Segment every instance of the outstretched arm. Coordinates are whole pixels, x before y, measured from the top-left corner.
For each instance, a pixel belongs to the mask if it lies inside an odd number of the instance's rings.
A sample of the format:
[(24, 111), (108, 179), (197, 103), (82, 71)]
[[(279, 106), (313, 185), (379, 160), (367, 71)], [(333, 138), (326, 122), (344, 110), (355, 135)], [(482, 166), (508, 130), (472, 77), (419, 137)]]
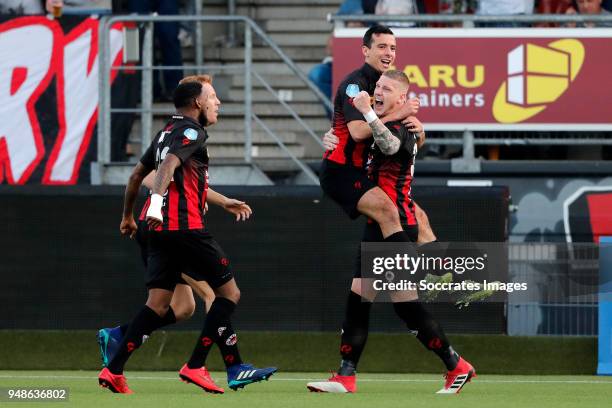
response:
[(236, 221), (245, 221), (249, 218), (252, 213), (252, 210), (249, 205), (242, 201), (237, 200), (229, 198), (209, 188), (207, 194), (207, 202), (214, 204), (221, 207), (230, 213), (236, 216)]

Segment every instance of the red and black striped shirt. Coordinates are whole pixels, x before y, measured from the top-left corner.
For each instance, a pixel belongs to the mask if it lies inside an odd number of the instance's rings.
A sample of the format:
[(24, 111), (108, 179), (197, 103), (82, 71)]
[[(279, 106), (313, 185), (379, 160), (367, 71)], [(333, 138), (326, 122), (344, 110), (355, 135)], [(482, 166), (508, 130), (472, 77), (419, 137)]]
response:
[(412, 226), (417, 225), (413, 200), (411, 194), (411, 184), (413, 179), (415, 158), (417, 153), (417, 146), (415, 134), (408, 131), (401, 122), (390, 122), (385, 125), (400, 141), (400, 149), (394, 155), (384, 155), (375, 143), (372, 143), (369, 153), (367, 168), (369, 177), (390, 197), (398, 209), (401, 225), (406, 226)]
[[(208, 187), (208, 166), (209, 160), (207, 148), (205, 144), (208, 136), (204, 128), (196, 121), (191, 118), (175, 115), (156, 136), (140, 161), (145, 167), (156, 170), (169, 152), (175, 155), (181, 160), (181, 165), (175, 169), (172, 179), (164, 196), (162, 211), (164, 220), (161, 226), (154, 229), (158, 231), (167, 230), (171, 231), (200, 229), (204, 229), (204, 209)], [(149, 205), (149, 198), (143, 208), (140, 219), (144, 218)]]
[(347, 87), (351, 86), (354, 89), (363, 90), (367, 92), (372, 96), (381, 73), (368, 64), (364, 64), (361, 68), (351, 73), (342, 81), (337, 90), (334, 101), (333, 127), (334, 133), (339, 139), (337, 147), (333, 150), (325, 152), (323, 158), (329, 161), (342, 165), (349, 165), (360, 168), (364, 168), (367, 162), (369, 142), (355, 142), (349, 132), (348, 123), (355, 120), (359, 120), (364, 121), (363, 114), (356, 109), (353, 104), (353, 97), (347, 96)]

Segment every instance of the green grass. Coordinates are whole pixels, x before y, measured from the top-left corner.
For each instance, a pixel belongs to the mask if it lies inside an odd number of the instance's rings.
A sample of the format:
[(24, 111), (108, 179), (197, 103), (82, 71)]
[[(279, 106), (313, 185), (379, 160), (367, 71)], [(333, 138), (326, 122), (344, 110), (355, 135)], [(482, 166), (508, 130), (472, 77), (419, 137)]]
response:
[[(440, 375), (416, 374), (359, 374), (358, 394), (350, 395), (308, 393), (305, 387), (306, 381), (326, 378), (325, 373), (277, 373), (270, 381), (250, 385), (236, 393), (227, 389), (224, 395), (206, 394), (197, 387), (179, 382), (176, 372), (150, 372), (136, 371), (126, 372), (130, 386), (136, 394), (130, 395), (113, 394), (97, 385), (97, 371), (0, 371), (0, 387), (69, 387), (69, 399), (68, 403), (53, 403), (54, 407), (212, 407), (235, 408), (314, 407), (320, 408), (397, 407), (423, 408), (440, 407), (458, 408), (470, 407), (520, 408), (524, 407), (553, 408), (573, 407), (588, 408), (601, 408), (609, 406), (612, 399), (612, 377), (574, 376), (520, 376), (480, 375), (465, 387), (460, 395), (435, 395), (443, 381)], [(226, 386), (224, 373), (214, 372), (213, 376), (221, 386)], [(43, 407), (48, 403), (23, 403), (13, 405), (17, 407)]]
[[(592, 375), (597, 370), (596, 338), (530, 337), (514, 337), (499, 335), (448, 335), (454, 348), (474, 365), (481, 374)], [(10, 330), (0, 330), (0, 368), (6, 370), (97, 370), (100, 366), (99, 350), (95, 339), (95, 330), (64, 331)], [(339, 333), (253, 332), (239, 332), (241, 353), (244, 359), (257, 365), (275, 365), (285, 372), (322, 372), (336, 367), (339, 360), (338, 349)], [(427, 352), (411, 334), (399, 334), (371, 333), (360, 364), (360, 371), (371, 373), (439, 373), (442, 367), (440, 362), (433, 353)], [(188, 331), (156, 332), (130, 360), (127, 367), (133, 370), (173, 370), (182, 365), (191, 353), (197, 333)], [(207, 362), (212, 370), (221, 370), (224, 364), (215, 347)]]

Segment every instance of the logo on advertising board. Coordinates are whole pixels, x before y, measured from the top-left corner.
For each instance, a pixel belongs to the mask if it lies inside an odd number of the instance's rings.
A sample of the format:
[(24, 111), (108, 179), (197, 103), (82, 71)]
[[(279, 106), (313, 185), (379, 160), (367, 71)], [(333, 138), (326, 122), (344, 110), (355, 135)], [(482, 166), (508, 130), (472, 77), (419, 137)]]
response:
[(494, 99), (492, 109), (494, 118), (501, 123), (517, 123), (528, 119), (543, 111), (549, 105), (557, 100), (569, 87), (581, 70), (585, 55), (584, 47), (580, 41), (573, 39), (564, 39), (549, 43), (546, 47), (528, 43), (517, 47), (508, 53), (507, 62), (507, 80), (502, 83)]

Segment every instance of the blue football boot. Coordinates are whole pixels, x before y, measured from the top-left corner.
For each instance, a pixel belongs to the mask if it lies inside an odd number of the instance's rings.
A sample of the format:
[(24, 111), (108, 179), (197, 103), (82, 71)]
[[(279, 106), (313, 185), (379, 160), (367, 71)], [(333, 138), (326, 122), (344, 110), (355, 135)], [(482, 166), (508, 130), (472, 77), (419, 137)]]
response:
[(123, 336), (122, 332), (119, 326), (114, 328), (104, 328), (99, 330), (96, 336), (100, 349), (100, 354), (102, 361), (102, 366), (107, 367), (109, 363), (115, 355), (120, 344), (122, 340)]
[(247, 385), (256, 382), (267, 380), (277, 371), (277, 367), (271, 367), (258, 369), (249, 364), (243, 364), (238, 364), (228, 367), (227, 371), (229, 388), (235, 391), (239, 388), (242, 388)]

